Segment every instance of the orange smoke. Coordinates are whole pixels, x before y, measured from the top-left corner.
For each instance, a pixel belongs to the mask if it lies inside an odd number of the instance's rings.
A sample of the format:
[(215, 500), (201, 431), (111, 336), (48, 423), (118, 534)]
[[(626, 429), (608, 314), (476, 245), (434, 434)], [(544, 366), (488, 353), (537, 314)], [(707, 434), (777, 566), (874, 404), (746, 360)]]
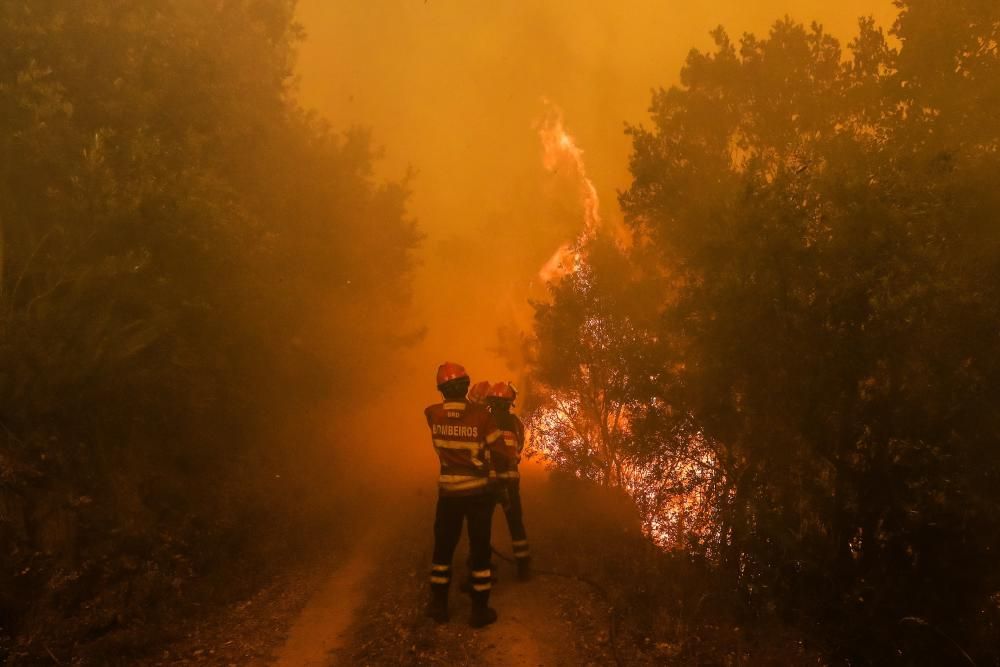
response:
[(560, 246), (540, 270), (539, 276), (545, 282), (576, 272), (581, 265), (581, 249), (585, 243), (595, 237), (601, 224), (600, 203), (596, 188), (587, 173), (582, 150), (565, 128), (561, 109), (545, 99), (546, 114), (538, 129), (543, 149), (543, 165), (549, 172), (566, 174), (578, 183), (583, 211), (583, 229), (577, 238)]

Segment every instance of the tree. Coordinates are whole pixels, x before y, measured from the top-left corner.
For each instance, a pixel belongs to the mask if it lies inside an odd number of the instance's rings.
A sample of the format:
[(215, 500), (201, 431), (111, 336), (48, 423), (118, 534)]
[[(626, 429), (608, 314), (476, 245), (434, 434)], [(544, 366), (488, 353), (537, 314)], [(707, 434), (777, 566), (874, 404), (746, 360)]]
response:
[[(293, 531), (290, 515), (309, 520), (302, 508), (320, 491), (306, 485), (317, 469), (332, 473), (329, 449), (302, 417), (318, 404), (334, 410), (348, 395), (374, 386), (371, 358), (389, 363), (404, 340), (412, 251), (420, 237), (407, 211), (406, 183), (378, 183), (373, 176), (374, 147), (367, 131), (335, 133), (294, 103), (291, 76), (298, 33), (292, 0), (129, 2), (125, 1), (0, 2), (0, 322), (0, 502), (13, 517), (0, 566), (0, 609), (8, 619), (36, 618), (59, 644), (109, 631), (99, 616), (141, 617), (149, 600), (179, 593), (170, 581), (260, 553), (284, 537), (264, 538), (268, 531)], [(97, 627), (62, 633), (39, 610), (63, 606), (68, 598)], [(144, 594), (126, 595), (130, 609), (103, 609), (137, 581)], [(294, 455), (283, 440), (296, 423)]]
[[(660, 296), (639, 319), (599, 301), (592, 317), (611, 320), (611, 332), (624, 321), (641, 323), (641, 330), (611, 344), (633, 350), (602, 361), (624, 372), (622, 387), (644, 377), (656, 378), (639, 403), (666, 406), (654, 417), (646, 451), (672, 452), (694, 432), (710, 450), (719, 488), (715, 555), (753, 609), (777, 605), (830, 627), (842, 656), (879, 663), (922, 654), (953, 661), (960, 645), (985, 658), (996, 654), (986, 637), (996, 629), (998, 573), (986, 555), (998, 549), (996, 424), (998, 307), (998, 200), (991, 183), (998, 176), (996, 107), (990, 105), (996, 61), (997, 15), (983, 3), (902, 2), (895, 50), (870, 20), (862, 20), (848, 60), (821, 27), (778, 21), (765, 40), (748, 35), (735, 45), (720, 28), (713, 53), (691, 52), (679, 86), (653, 94), (652, 128), (633, 127), (632, 184), (620, 199), (635, 236), (631, 290)], [(561, 285), (540, 313), (541, 323), (578, 310), (578, 301)], [(552, 339), (541, 336), (539, 359), (551, 353)], [(641, 369), (620, 363), (629, 356), (647, 358)], [(614, 279), (594, 265), (593, 284)]]

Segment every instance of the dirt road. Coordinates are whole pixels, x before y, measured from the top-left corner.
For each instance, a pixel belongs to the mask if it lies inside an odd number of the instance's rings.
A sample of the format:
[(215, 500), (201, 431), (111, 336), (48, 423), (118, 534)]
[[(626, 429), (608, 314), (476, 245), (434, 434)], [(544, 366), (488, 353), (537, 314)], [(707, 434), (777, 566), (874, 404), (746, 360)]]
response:
[(289, 631), (288, 637), (273, 663), (277, 667), (323, 667), (329, 664), (331, 652), (341, 649), (349, 639), (348, 631), (354, 619), (354, 614), (364, 601), (365, 588), (369, 583), (369, 576), (373, 568), (374, 556), (387, 536), (383, 533), (374, 531), (360, 543), (355, 551), (345, 563), (331, 574), (313, 594)]
[[(491, 602), (501, 615), (497, 624), (478, 631), (468, 627), (469, 599), (453, 587), (451, 601), (452, 622), (439, 626), (424, 617), (434, 498), (432, 493), (423, 493), (392, 504), (381, 529), (359, 539), (354, 553), (320, 585), (291, 627), (288, 637), (272, 664), (282, 667), (352, 665), (479, 665), (547, 667), (614, 664), (608, 642), (607, 603), (583, 582), (566, 577), (539, 576), (527, 583), (516, 582), (512, 565), (497, 559), (498, 577)], [(536, 563), (544, 567), (552, 547), (545, 527), (557, 518), (543, 492), (544, 478), (537, 475), (525, 481), (526, 520)], [(493, 545), (503, 552), (510, 553), (510, 541), (502, 514), (496, 513)], [(456, 577), (461, 577), (467, 552), (464, 541), (455, 557)]]

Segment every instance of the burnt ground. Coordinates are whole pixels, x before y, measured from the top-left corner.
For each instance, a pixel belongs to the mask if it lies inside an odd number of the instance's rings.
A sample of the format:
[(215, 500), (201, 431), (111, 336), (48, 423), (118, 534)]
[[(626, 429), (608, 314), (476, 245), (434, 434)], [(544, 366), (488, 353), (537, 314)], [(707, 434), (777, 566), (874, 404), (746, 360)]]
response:
[[(629, 647), (635, 643), (620, 636), (613, 648), (609, 601), (586, 572), (577, 571), (581, 562), (565, 530), (566, 517), (559, 515), (564, 502), (539, 471), (525, 480), (523, 491), (526, 520), (536, 568), (541, 572), (529, 583), (516, 582), (513, 565), (497, 557), (498, 580), (490, 603), (501, 615), (497, 624), (477, 631), (468, 627), (469, 599), (453, 586), (450, 602), (452, 621), (443, 625), (433, 624), (423, 613), (428, 594), (427, 575), (430, 559), (434, 496), (432, 490), (399, 500), (371, 535), (358, 537), (360, 556), (332, 576), (305, 609), (291, 631), (291, 640), (277, 652), (279, 665), (543, 665), (547, 666), (616, 665), (615, 650), (624, 664), (653, 664), (653, 656)], [(510, 540), (502, 513), (495, 513), (493, 545), (503, 554), (510, 554)], [(455, 558), (457, 580), (461, 577), (468, 548), (463, 539)], [(326, 633), (302, 629), (326, 618)], [(364, 592), (360, 596), (341, 593), (340, 605), (330, 595), (353, 588)], [(311, 635), (315, 643), (310, 649), (294, 638)], [(337, 579), (363, 576), (363, 581), (351, 585)]]
[(276, 654), (287, 640), (289, 630), (312, 597), (317, 587), (333, 572), (338, 571), (345, 561), (345, 553), (337, 552), (299, 565), (273, 579), (269, 584), (251, 596), (202, 615), (196, 614), (175, 630), (176, 639), (160, 652), (134, 664), (162, 667), (181, 665), (196, 665), (208, 667), (250, 666), (259, 667), (272, 664)]
[[(550, 479), (538, 470), (522, 482), (525, 516), (537, 575), (529, 583), (516, 582), (513, 564), (496, 557), (498, 576), (491, 602), (501, 618), (489, 628), (474, 630), (467, 625), (470, 600), (453, 585), (450, 602), (452, 621), (438, 626), (424, 616), (435, 495), (433, 487), (373, 506), (366, 529), (351, 539), (343, 552), (331, 553), (282, 575), (250, 598), (191, 622), (178, 633), (182, 638), (142, 665), (275, 665), (279, 667), (482, 665), (506, 666), (727, 665), (823, 664), (797, 648), (796, 638), (772, 635), (765, 649), (749, 649), (734, 623), (694, 623), (677, 617), (663, 590), (643, 592), (643, 582), (654, 578), (648, 564), (657, 562), (642, 555), (643, 541), (629, 505), (614, 509), (615, 498)], [(503, 554), (511, 553), (504, 517), (495, 513), (493, 545)], [(462, 577), (467, 550), (464, 540), (455, 556), (456, 581)], [(644, 612), (633, 605), (647, 597), (652, 601)]]
[[(438, 626), (424, 616), (432, 537), (434, 490), (390, 502), (380, 518), (346, 550), (295, 566), (249, 598), (193, 618), (173, 632), (179, 639), (139, 664), (161, 667), (176, 665), (326, 667), (337, 665), (614, 665), (609, 649), (607, 604), (584, 583), (571, 578), (540, 575), (528, 583), (515, 582), (514, 565), (495, 558), (499, 578), (490, 604), (500, 612), (500, 620), (488, 629), (474, 630), (467, 625), (469, 599), (454, 586), (451, 597), (452, 622)], [(494, 523), (494, 544), (502, 553), (511, 553), (503, 515), (498, 511)], [(540, 525), (532, 544), (537, 564), (543, 566), (550, 543)], [(457, 579), (468, 552), (464, 537), (455, 557)], [(536, 494), (525, 492), (527, 521), (534, 511), (538, 523), (541, 508), (529, 506)]]
[[(331, 654), (331, 664), (350, 665), (599, 665), (615, 664), (608, 647), (608, 619), (606, 605), (586, 584), (573, 579), (538, 575), (527, 584), (515, 581), (513, 565), (497, 558), (498, 578), (490, 603), (501, 615), (497, 624), (477, 631), (466, 625), (470, 609), (469, 598), (453, 586), (450, 602), (452, 621), (438, 626), (422, 615), (428, 594), (427, 575), (431, 547), (430, 534), (433, 504), (430, 499), (421, 499), (394, 546), (382, 553), (371, 577), (366, 600), (357, 611), (346, 642)], [(509, 538), (500, 512), (495, 516), (494, 545), (509, 554)], [(546, 540), (540, 538), (533, 543), (536, 562), (540, 565), (546, 562)], [(455, 557), (457, 579), (461, 573), (468, 549), (463, 543)]]

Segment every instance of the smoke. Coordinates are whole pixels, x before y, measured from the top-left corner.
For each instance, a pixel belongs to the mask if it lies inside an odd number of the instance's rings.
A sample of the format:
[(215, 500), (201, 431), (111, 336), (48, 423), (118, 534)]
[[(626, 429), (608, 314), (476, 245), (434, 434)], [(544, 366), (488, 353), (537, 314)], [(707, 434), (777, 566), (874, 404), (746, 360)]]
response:
[[(299, 0), (298, 16), (307, 37), (300, 50), (298, 98), (340, 130), (358, 124), (369, 127), (385, 150), (377, 175), (399, 180), (413, 168), (411, 208), (425, 235), (414, 292), (414, 320), (427, 332), (386, 382), (388, 393), (365, 415), (379, 422), (378, 438), (367, 435), (371, 459), (429, 483), (437, 462), (428, 443), (421, 408), (438, 399), (432, 379), (436, 365), (447, 358), (465, 364), (475, 380), (516, 379), (516, 371), (495, 349), (516, 346), (518, 333), (530, 327), (532, 311), (527, 298), (544, 298), (538, 268), (572, 264), (573, 242), (603, 226), (621, 226), (615, 195), (628, 186), (630, 142), (623, 125), (644, 122), (652, 88), (671, 85), (691, 47), (709, 48), (711, 30), (721, 23), (735, 36), (749, 30), (761, 34), (780, 16), (819, 21), (846, 43), (853, 36), (858, 16), (872, 14), (885, 26), (896, 16), (890, 0), (847, 0), (833, 4), (817, 0), (715, 1), (702, 4), (655, 0), (579, 4), (573, 0), (542, 0), (538, 2), (470, 3), (459, 0), (372, 0), (363, 3)], [(571, 133), (561, 119), (571, 120)]]

